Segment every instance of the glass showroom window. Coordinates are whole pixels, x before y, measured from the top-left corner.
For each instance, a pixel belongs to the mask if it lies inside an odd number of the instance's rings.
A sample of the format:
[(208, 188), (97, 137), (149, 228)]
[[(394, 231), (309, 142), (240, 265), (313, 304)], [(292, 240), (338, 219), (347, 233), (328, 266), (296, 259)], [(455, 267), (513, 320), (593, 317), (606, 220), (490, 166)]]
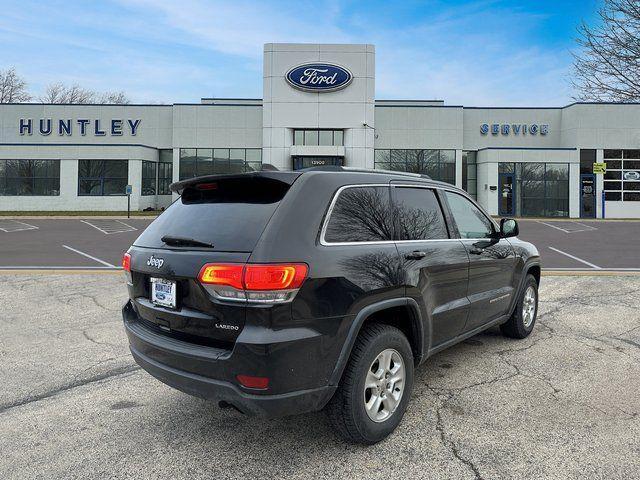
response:
[(156, 177), (157, 165), (155, 162), (147, 161), (142, 161), (142, 167), (141, 196), (148, 196), (155, 195), (156, 191)]
[(170, 186), (173, 181), (173, 151), (170, 149), (164, 149), (159, 151), (158, 176), (158, 195), (171, 195)]
[(262, 164), (261, 157), (262, 149), (244, 149), (224, 148), (222, 149), (180, 149), (180, 179), (190, 178), (199, 176), (216, 174), (237, 173), (260, 170)]
[(604, 177), (604, 184), (605, 200), (616, 201), (640, 201), (640, 150), (604, 150), (604, 162), (606, 162), (607, 168)]
[(344, 134), (343, 130), (324, 130), (296, 129), (294, 132), (294, 145), (321, 146), (343, 146), (344, 142)]
[(98, 196), (125, 195), (126, 186), (128, 183), (128, 160), (78, 160), (78, 196)]
[(515, 213), (519, 216), (534, 216), (567, 217), (569, 213), (569, 165), (564, 163), (499, 163), (499, 173), (514, 173), (516, 182), (515, 190), (516, 202)]
[(375, 168), (423, 174), (427, 175), (433, 179), (443, 181), (451, 184), (455, 184), (455, 150), (414, 149), (410, 150), (392, 149), (390, 150), (376, 150), (374, 164)]
[(463, 188), (472, 198), (477, 199), (477, 151), (463, 151), (462, 156), (462, 182)]
[(60, 193), (60, 160), (0, 160), (0, 195), (9, 196), (58, 196)]

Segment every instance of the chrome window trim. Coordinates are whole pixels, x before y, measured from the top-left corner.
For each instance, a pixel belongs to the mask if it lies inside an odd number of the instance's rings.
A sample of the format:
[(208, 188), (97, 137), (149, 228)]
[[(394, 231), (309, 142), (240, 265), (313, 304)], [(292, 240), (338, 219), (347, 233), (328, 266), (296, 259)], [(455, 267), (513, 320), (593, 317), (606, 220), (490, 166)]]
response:
[[(430, 242), (441, 242), (467, 240), (472, 239), (452, 238), (416, 240), (400, 240), (378, 241), (339, 242), (326, 242), (325, 236), (329, 221), (341, 192), (349, 188), (386, 187), (398, 187), (421, 188), (435, 190), (442, 190), (449, 191), (460, 194), (459, 190), (442, 186), (420, 184), (400, 183), (393, 183), (390, 180), (387, 184), (351, 184), (340, 187), (335, 193), (333, 197), (324, 219), (320, 235), (320, 244), (327, 247), (340, 246), (375, 245), (400, 244), (406, 244)], [(482, 209), (479, 210), (486, 216)], [(493, 219), (488, 219), (494, 224)], [(470, 198), (468, 199), (475, 204)], [(479, 240), (487, 240), (486, 239), (477, 239)]]

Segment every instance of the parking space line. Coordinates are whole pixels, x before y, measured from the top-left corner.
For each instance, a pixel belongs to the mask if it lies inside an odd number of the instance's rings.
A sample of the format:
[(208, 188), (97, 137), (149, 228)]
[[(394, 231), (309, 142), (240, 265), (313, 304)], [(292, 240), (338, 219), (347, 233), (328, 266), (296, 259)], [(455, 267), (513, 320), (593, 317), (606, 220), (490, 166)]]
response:
[(568, 230), (553, 224), (537, 220), (536, 222), (544, 225), (561, 231), (568, 234), (581, 232), (588, 231), (592, 231), (597, 230), (597, 227), (590, 226), (580, 222), (570, 222), (573, 224), (581, 226), (585, 228), (574, 230)]
[(107, 235), (117, 233), (121, 233), (133, 231), (138, 229), (126, 223), (116, 219), (110, 219), (108, 220), (92, 220), (94, 221), (80, 220), (80, 221), (90, 226)]
[(11, 219), (12, 220), (0, 220), (0, 229), (6, 233), (10, 233), (14, 232), (31, 230), (38, 229), (39, 227), (19, 221)]
[(556, 252), (566, 256), (579, 262), (589, 266), (596, 270), (600, 270), (603, 268), (594, 264), (575, 256), (563, 251), (553, 247), (549, 246), (548, 247), (548, 248)]
[(78, 254), (93, 260), (106, 266), (112, 268), (118, 268), (113, 265), (107, 262), (95, 257), (88, 254), (66, 245), (61, 245), (65, 248)]

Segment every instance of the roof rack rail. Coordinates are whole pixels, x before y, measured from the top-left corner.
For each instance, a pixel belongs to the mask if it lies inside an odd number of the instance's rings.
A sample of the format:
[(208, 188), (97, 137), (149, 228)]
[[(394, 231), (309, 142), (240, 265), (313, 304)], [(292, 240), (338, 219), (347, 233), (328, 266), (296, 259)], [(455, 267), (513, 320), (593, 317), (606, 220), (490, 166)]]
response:
[(418, 178), (431, 179), (429, 175), (415, 173), (383, 169), (371, 169), (356, 167), (334, 166), (316, 166), (303, 169), (300, 171), (334, 171), (338, 172), (341, 171), (348, 172), (380, 174), (388, 174)]

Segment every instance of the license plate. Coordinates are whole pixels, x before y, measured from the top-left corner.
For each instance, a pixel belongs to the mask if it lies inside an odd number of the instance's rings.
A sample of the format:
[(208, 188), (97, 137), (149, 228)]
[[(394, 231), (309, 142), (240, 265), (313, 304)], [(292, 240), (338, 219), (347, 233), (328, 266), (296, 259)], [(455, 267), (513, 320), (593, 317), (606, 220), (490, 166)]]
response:
[(176, 308), (176, 282), (170, 280), (159, 278), (151, 278), (151, 300), (153, 304), (174, 309)]

